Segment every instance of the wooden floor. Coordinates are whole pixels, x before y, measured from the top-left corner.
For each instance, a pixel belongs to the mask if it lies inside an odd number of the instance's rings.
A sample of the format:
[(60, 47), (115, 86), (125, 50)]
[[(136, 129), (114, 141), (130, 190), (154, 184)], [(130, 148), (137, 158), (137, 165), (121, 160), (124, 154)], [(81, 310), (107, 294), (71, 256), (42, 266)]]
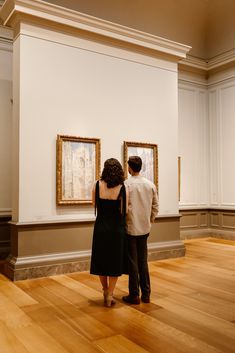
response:
[(116, 292), (117, 305), (109, 309), (103, 306), (99, 282), (97, 278), (86, 272), (55, 276), (47, 278), (23, 281), (13, 283), (0, 274), (0, 353), (88, 353), (92, 352), (125, 353), (142, 353), (146, 352), (161, 353), (204, 353), (235, 352), (235, 242), (215, 239), (186, 241), (186, 257), (161, 261), (150, 263), (152, 290), (151, 303), (132, 306), (122, 303), (121, 297), (127, 293), (127, 276), (122, 276), (118, 282)]

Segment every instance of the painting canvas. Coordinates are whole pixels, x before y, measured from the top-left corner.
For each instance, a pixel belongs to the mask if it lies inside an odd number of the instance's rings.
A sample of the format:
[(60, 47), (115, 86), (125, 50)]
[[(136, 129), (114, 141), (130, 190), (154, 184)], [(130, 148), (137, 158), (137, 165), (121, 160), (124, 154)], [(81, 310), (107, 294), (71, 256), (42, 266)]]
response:
[(57, 135), (57, 205), (70, 205), (86, 203), (91, 203), (91, 192), (95, 180), (99, 178), (100, 168), (100, 139), (75, 137), (73, 136)]
[(144, 143), (134, 142), (128, 142), (124, 141), (124, 165), (125, 177), (127, 178), (129, 177), (128, 172), (128, 167), (127, 162), (130, 156), (137, 156), (141, 157), (142, 161), (142, 167), (141, 172), (140, 174), (148, 179), (154, 183), (158, 188), (158, 152), (157, 145), (155, 144)]

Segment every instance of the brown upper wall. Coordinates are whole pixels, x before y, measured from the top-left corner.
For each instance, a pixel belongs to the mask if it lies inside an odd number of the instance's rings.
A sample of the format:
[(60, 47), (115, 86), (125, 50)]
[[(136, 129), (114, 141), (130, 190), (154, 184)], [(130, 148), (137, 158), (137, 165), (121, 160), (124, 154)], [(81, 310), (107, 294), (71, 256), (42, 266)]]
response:
[(178, 42), (192, 46), (192, 48), (189, 54), (196, 57), (204, 59), (208, 59), (225, 52), (234, 48), (235, 28), (234, 24), (235, 12), (235, 0), (111, 0), (101, 0), (97, 1), (91, 0), (78, 0), (74, 1), (68, 0), (44, 0), (44, 1), (65, 7), (126, 26), (130, 27)]

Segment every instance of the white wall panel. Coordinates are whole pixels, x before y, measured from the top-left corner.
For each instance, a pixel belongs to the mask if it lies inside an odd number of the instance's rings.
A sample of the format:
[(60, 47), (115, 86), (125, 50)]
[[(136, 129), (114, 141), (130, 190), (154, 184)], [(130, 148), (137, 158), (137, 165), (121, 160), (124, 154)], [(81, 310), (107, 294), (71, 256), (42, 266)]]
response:
[(235, 206), (235, 144), (235, 137), (234, 139), (235, 130), (235, 82), (233, 85), (223, 86), (219, 91), (220, 101), (220, 112), (221, 138), (220, 142), (221, 154), (221, 204), (225, 206)]
[(234, 133), (235, 129), (235, 122), (234, 118), (235, 106), (235, 81), (233, 77), (228, 77), (226, 70), (223, 76), (220, 72), (220, 76), (216, 75), (212, 76), (210, 82), (214, 82), (209, 86), (209, 104), (210, 126), (210, 136), (211, 144), (210, 153), (211, 175), (211, 206), (235, 209), (235, 187), (234, 183), (235, 177), (235, 159), (234, 155), (235, 145)]
[(20, 79), (20, 175), (19, 221), (28, 221), (56, 219), (64, 219), (93, 212), (92, 207), (56, 207), (56, 134), (62, 134), (89, 137), (97, 137), (101, 139), (101, 148), (102, 164), (107, 158), (115, 157), (122, 161), (122, 145), (124, 140), (154, 143), (158, 144), (159, 152), (159, 182), (160, 214), (173, 214), (178, 213), (177, 187), (177, 149), (178, 143), (177, 126), (178, 122), (177, 105), (177, 68), (175, 63), (175, 70), (170, 70), (134, 62), (124, 59), (64, 45), (31, 37), (21, 36), (20, 41), (21, 58)]
[(208, 98), (209, 100), (209, 109), (210, 131), (210, 192), (211, 206), (219, 206), (219, 176), (220, 172), (219, 165), (220, 158), (218, 145), (219, 137), (219, 130), (217, 108), (217, 93), (215, 89), (209, 90)]
[(207, 101), (207, 90), (202, 88), (195, 84), (187, 84), (179, 83), (179, 154), (181, 158), (181, 188), (180, 207), (197, 207), (208, 206), (209, 202), (209, 195), (208, 191), (209, 183), (209, 131)]
[(197, 186), (197, 159), (196, 140), (196, 136), (195, 132), (197, 129), (196, 119), (195, 104), (195, 90), (187, 88), (180, 88), (179, 91), (179, 154), (181, 158), (181, 203), (189, 205), (197, 204), (196, 196)]
[(199, 147), (198, 151), (199, 155), (198, 154), (199, 162), (198, 160), (199, 172), (199, 194), (198, 203), (202, 206), (208, 206), (210, 202), (209, 183), (210, 168), (209, 167), (209, 130), (208, 107), (208, 97), (207, 90), (198, 90), (198, 110), (197, 108), (198, 116), (198, 143)]

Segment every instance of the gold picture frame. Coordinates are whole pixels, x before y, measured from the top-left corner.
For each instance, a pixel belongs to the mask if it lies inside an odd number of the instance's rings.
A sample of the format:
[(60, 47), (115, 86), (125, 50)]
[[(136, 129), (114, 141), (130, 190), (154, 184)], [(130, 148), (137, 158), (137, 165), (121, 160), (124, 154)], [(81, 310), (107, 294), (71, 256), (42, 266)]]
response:
[(182, 157), (178, 156), (178, 201), (180, 201), (181, 193), (181, 158)]
[(125, 178), (128, 178), (128, 166), (127, 162), (130, 156), (136, 155), (137, 156), (141, 157), (142, 161), (142, 165), (141, 174), (142, 175), (151, 181), (156, 185), (158, 191), (158, 145), (156, 144), (136, 142), (132, 142), (124, 141), (124, 172)]
[(56, 199), (57, 205), (66, 205), (89, 204), (92, 202), (91, 193), (92, 195), (92, 188), (95, 180), (99, 179), (100, 173), (100, 139), (62, 135), (57, 135), (56, 172)]

